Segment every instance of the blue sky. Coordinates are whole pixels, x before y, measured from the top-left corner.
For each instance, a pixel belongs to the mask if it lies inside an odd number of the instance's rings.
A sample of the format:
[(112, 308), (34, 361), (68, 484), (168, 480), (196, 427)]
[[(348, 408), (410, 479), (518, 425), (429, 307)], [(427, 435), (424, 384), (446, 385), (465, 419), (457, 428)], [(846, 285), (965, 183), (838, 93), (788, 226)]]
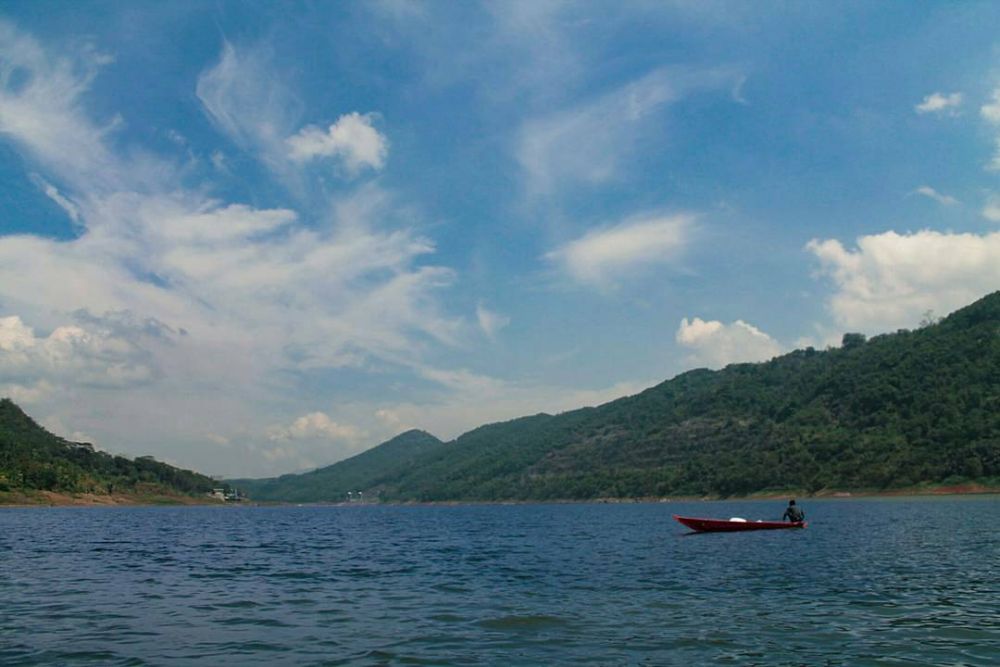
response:
[(875, 333), (916, 326), (929, 310), (941, 316), (1000, 287), (1000, 8), (992, 3), (467, 2), (121, 3), (5, 2), (0, 11), (0, 388), (55, 432), (128, 455), (146, 455), (218, 475), (271, 475), (329, 464), (416, 426), (446, 439), (486, 422), (595, 404), (638, 391), (690, 368), (763, 360), (801, 346), (835, 346), (845, 331)]

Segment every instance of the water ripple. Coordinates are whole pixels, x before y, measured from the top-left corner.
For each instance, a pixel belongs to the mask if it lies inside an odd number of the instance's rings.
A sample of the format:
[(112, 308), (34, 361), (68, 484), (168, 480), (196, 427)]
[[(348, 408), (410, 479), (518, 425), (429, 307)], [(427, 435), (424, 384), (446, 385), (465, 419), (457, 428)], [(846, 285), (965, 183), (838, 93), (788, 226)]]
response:
[(991, 527), (1000, 507), (997, 499), (808, 502), (811, 525), (806, 531), (702, 535), (689, 539), (670, 513), (758, 516), (776, 513), (773, 503), (408, 507), (6, 509), (0, 513), (0, 665), (407, 665), (700, 665), (854, 665), (999, 664), (1000, 656), (1000, 538)]

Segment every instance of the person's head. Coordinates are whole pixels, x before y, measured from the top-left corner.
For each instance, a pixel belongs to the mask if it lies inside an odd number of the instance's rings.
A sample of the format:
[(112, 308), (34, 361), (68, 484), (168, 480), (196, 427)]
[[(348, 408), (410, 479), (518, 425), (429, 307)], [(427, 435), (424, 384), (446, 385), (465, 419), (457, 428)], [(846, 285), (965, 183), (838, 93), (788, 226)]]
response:
[(792, 498), (789, 502), (789, 506), (794, 506), (796, 503), (797, 502), (793, 499)]

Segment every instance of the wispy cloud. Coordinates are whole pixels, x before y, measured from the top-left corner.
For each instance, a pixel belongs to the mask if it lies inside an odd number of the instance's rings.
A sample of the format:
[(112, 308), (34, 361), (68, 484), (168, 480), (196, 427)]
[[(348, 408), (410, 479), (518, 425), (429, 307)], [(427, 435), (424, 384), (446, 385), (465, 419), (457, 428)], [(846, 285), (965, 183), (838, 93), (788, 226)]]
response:
[(681, 214), (644, 216), (629, 219), (611, 227), (594, 230), (575, 240), (571, 241), (547, 254), (546, 258), (555, 263), (572, 279), (581, 283), (606, 287), (618, 280), (626, 278), (639, 269), (652, 265), (669, 263), (677, 259), (692, 234), (694, 216)]
[(491, 339), (495, 339), (498, 332), (510, 324), (510, 318), (495, 312), (489, 309), (481, 302), (477, 306), (476, 313), (478, 322), (481, 330)]
[(79, 208), (76, 204), (66, 197), (53, 185), (37, 174), (31, 174), (31, 180), (46, 196), (60, 207), (67, 215), (73, 223), (79, 224), (80, 220), (80, 213)]
[(528, 120), (519, 131), (516, 146), (516, 157), (525, 173), (527, 193), (535, 196), (547, 194), (564, 186), (576, 184), (594, 185), (611, 181), (622, 176), (623, 163), (637, 148), (641, 136), (661, 109), (696, 92), (732, 88), (739, 79), (737, 73), (728, 69), (697, 70), (671, 67), (659, 69), (602, 96), (552, 114)]
[[(102, 59), (89, 50), (61, 59), (52, 57), (31, 38), (0, 21), (0, 130), (45, 174), (55, 174), (65, 189), (56, 189), (40, 174), (35, 182), (79, 221), (80, 236), (66, 242), (30, 235), (0, 237), (0, 290), (5, 340), (19, 340), (17, 349), (0, 348), (0, 366), (26, 396), (43, 381), (66, 393), (84, 385), (104, 388), (91, 402), (103, 400), (114, 387), (141, 386), (126, 399), (117, 395), (115, 409), (150, 415), (183, 397), (200, 399), (187, 409), (191, 433), (170, 432), (181, 441), (209, 432), (231, 437), (270, 417), (232, 406), (242, 396), (248, 405), (261, 400), (276, 377), (306, 369), (357, 366), (383, 358), (403, 367), (418, 363), (427, 345), (454, 345), (468, 325), (446, 314), (437, 295), (454, 281), (454, 271), (422, 261), (434, 251), (434, 243), (411, 229), (412, 211), (399, 216), (397, 198), (370, 185), (348, 193), (337, 206), (317, 208), (263, 208), (207, 196), (211, 183), (189, 185), (169, 160), (108, 139), (107, 131), (92, 122), (83, 101)], [(199, 78), (197, 91), (216, 127), (242, 148), (281, 168), (277, 178), (296, 177), (286, 141), (299, 119), (293, 95), (272, 77), (256, 52), (240, 52), (227, 43), (220, 60)], [(347, 167), (378, 166), (384, 158), (384, 138), (366, 133), (370, 117), (347, 115), (334, 128), (335, 152)], [(127, 335), (109, 324), (108, 313), (129, 313), (134, 320), (163, 322), (177, 336)], [(333, 218), (321, 228), (309, 223), (331, 209)], [(142, 438), (142, 434), (122, 431), (118, 439)], [(97, 316), (79, 318), (81, 310)]]
[(913, 194), (917, 194), (931, 199), (945, 206), (953, 206), (959, 204), (958, 200), (951, 196), (942, 194), (933, 188), (925, 185), (917, 188), (913, 192)]
[(202, 72), (197, 82), (196, 93), (206, 112), (215, 125), (240, 148), (258, 153), (267, 161), (283, 161), (286, 153), (284, 142), (297, 125), (303, 111), (303, 104), (271, 66), (270, 59), (271, 51), (266, 44), (258, 44), (251, 48), (239, 48), (227, 41), (216, 64)]
[[(49, 54), (31, 37), (20, 32), (11, 24), (0, 18), (0, 133), (20, 143), (30, 145), (33, 153), (64, 182), (85, 183), (91, 188), (113, 189), (120, 174), (114, 167), (114, 158), (105, 146), (104, 136), (114, 128), (117, 118), (109, 118), (103, 126), (94, 125), (80, 111), (80, 99), (102, 67), (110, 62), (109, 58), (88, 47), (80, 49), (74, 59)], [(137, 171), (132, 178), (141, 176)]]

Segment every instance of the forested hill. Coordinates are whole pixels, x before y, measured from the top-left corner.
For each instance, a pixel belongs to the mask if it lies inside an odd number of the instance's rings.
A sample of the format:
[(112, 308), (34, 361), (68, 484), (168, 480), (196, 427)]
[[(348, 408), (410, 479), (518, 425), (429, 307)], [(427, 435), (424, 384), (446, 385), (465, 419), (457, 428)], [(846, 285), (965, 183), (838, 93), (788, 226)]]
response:
[[(306, 476), (289, 476), (254, 484), (249, 492), (258, 499), (311, 501), (342, 500), (347, 488), (387, 500), (427, 500), (573, 499), (678, 495), (732, 495), (771, 490), (882, 489), (965, 480), (996, 481), (1000, 473), (1000, 295), (998, 291), (930, 326), (866, 339), (859, 334), (845, 334), (843, 347), (825, 351), (799, 350), (765, 363), (731, 365), (720, 371), (693, 370), (629, 398), (553, 416), (541, 415), (485, 426), (398, 462), (385, 455), (377, 465), (360, 468), (354, 458)], [(336, 478), (343, 481), (325, 485), (311, 482)]]
[(94, 450), (91, 444), (71, 442), (50, 433), (40, 426), (9, 399), (0, 400), (0, 501), (12, 496), (16, 499), (26, 492), (51, 491), (70, 494), (79, 493), (143, 497), (182, 495), (203, 495), (217, 484), (209, 477), (193, 472), (176, 468), (148, 457), (130, 459)]
[[(295, 502), (341, 501), (354, 498), (354, 491), (363, 492), (355, 499), (364, 501), (364, 491), (378, 486), (387, 480), (396, 479), (423, 457), (444, 446), (442, 441), (424, 431), (410, 430), (382, 444), (336, 464), (307, 473), (285, 475), (280, 477), (260, 480), (239, 479), (228, 482), (233, 486), (253, 499), (276, 500)], [(369, 494), (369, 499), (376, 499), (377, 495)]]

